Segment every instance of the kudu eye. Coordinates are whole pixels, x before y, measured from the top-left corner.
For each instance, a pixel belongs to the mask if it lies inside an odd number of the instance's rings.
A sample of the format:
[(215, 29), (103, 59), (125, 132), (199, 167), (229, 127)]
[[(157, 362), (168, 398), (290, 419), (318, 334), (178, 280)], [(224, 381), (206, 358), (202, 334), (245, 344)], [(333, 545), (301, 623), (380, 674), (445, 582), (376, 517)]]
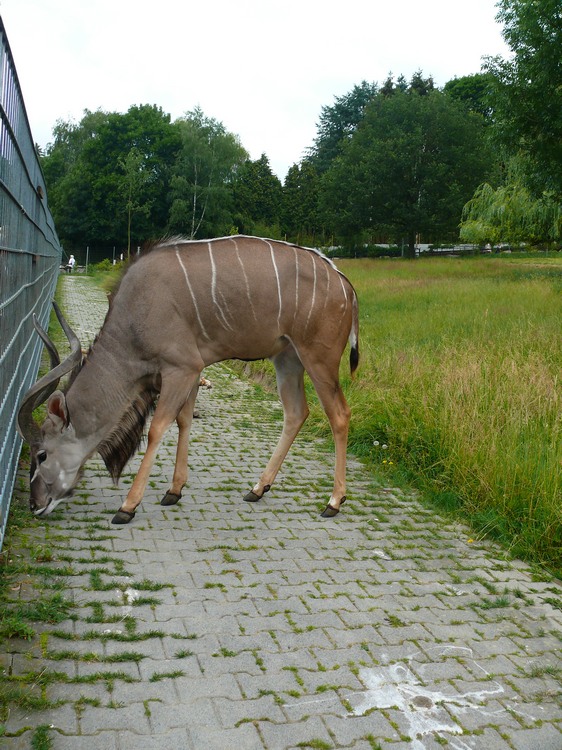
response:
[(39, 464), (43, 463), (46, 460), (47, 456), (47, 452), (44, 450), (39, 450), (36, 455), (37, 460)]

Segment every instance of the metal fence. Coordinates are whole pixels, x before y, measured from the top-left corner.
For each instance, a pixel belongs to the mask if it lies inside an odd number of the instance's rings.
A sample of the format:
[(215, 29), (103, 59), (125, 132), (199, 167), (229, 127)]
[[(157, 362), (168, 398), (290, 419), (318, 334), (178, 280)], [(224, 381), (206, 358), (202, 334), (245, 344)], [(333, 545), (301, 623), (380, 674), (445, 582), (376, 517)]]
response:
[(36, 314), (43, 326), (47, 326), (61, 260), (61, 248), (47, 203), (45, 184), (32, 136), (18, 79), (3, 23), (0, 17), (0, 547), (3, 539), (22, 441), (16, 431), (16, 416), (21, 397), (34, 382), (40, 363), (42, 345), (33, 327), (32, 314)]

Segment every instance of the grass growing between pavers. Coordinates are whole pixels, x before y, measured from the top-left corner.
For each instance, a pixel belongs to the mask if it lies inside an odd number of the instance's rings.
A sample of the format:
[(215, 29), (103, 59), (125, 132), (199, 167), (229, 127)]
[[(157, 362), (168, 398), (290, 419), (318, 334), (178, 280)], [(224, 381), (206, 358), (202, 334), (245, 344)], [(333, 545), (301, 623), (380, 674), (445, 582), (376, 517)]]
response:
[[(110, 543), (114, 535), (108, 532), (108, 525), (85, 515), (80, 523), (67, 523), (64, 511), (55, 511), (47, 524), (38, 522), (31, 516), (24, 499), (27, 493), (23, 486), (13, 499), (8, 527), (0, 562), (0, 644), (2, 669), (0, 675), (0, 736), (7, 739), (30, 734), (30, 747), (49, 748), (53, 733), (60, 731), (55, 724), (33, 726), (33, 713), (54, 715), (64, 706), (71, 706), (78, 718), (88, 706), (118, 708), (111, 696), (116, 684), (142, 683), (138, 665), (149, 657), (150, 650), (136, 651), (134, 645), (168, 642), (193, 641), (196, 635), (140, 626), (135, 610), (150, 609), (161, 603), (159, 598), (144, 593), (166, 591), (170, 597), (175, 592), (173, 583), (152, 581), (146, 576), (136, 579), (125, 569), (124, 560), (112, 553)], [(184, 676), (184, 670), (179, 668), (162, 672), (154, 671), (149, 679), (150, 684)], [(103, 685), (106, 700), (81, 695), (81, 687)], [(176, 648), (174, 657), (179, 663), (193, 656), (192, 650)], [(64, 686), (75, 685), (73, 697), (53, 698)], [(116, 598), (95, 599), (109, 592)], [(120, 645), (117, 650), (107, 650), (112, 643)], [(87, 670), (82, 674), (80, 664)]]
[[(94, 595), (113, 590), (124, 593), (123, 565), (105, 552), (103, 545), (95, 544), (95, 554), (69, 556), (63, 533), (65, 529), (63, 512), (54, 517), (55, 525), (49, 525), (49, 536), (58, 537), (58, 543), (51, 544), (48, 556), (51, 565), (35, 567), (33, 558), (26, 559), (26, 552), (36, 549), (35, 542), (28, 537), (29, 518), (22, 507), (22, 530), (12, 521), (3, 559), (3, 581), (7, 584), (2, 596), (3, 612), (12, 609), (24, 624), (20, 628), (2, 631), (7, 640), (16, 635), (21, 637), (9, 644), (4, 640), (2, 645), (14, 653), (7, 654), (1, 683), (2, 709), (1, 720), (6, 721), (11, 713), (19, 709), (27, 711), (53, 712), (65, 705), (72, 705), (78, 718), (88, 709), (104, 707), (116, 709), (125, 707), (111, 698), (116, 683), (135, 683), (141, 681), (135, 672), (107, 670), (104, 665), (130, 664), (137, 665), (145, 658), (145, 654), (128, 650), (109, 655), (97, 650), (90, 650), (92, 641), (98, 641), (101, 646), (109, 641), (131, 642), (164, 637), (193, 640), (195, 636), (149, 631), (138, 635), (136, 621), (129, 615), (117, 618), (105, 614), (107, 608), (121, 606), (122, 600), (87, 601), (82, 597), (84, 593)], [(24, 579), (28, 588), (39, 594), (46, 587), (61, 585), (56, 575), (58, 564), (65, 577), (79, 577), (84, 580), (79, 589), (82, 602), (63, 602), (57, 598), (57, 607), (53, 607), (51, 599), (47, 598), (31, 609), (18, 604), (15, 598), (22, 590), (18, 580)], [(48, 697), (50, 691), (64, 685), (89, 686), (103, 684), (108, 695), (104, 701), (81, 694), (79, 687), (73, 699), (53, 700)], [(5, 733), (7, 739), (33, 731), (32, 745), (48, 747), (49, 733), (59, 731), (55, 725), (41, 725), (33, 729), (32, 722)], [(82, 630), (78, 632), (62, 630), (55, 627), (66, 617), (74, 625), (93, 621), (105, 625), (119, 623), (125, 632)], [(56, 666), (61, 662), (66, 665), (71, 662), (87, 665), (100, 665), (100, 670), (77, 676)], [(148, 679), (149, 684), (182, 678), (185, 673), (181, 668), (162, 672), (154, 671)], [(143, 579), (137, 583), (129, 582), (127, 589), (134, 587), (137, 591), (173, 589), (172, 584), (159, 584)], [(82, 643), (86, 647), (78, 650), (49, 647), (52, 640)], [(90, 541), (89, 524), (83, 529), (75, 522), (72, 528), (83, 541)], [(18, 672), (12, 662), (16, 654), (23, 656), (24, 670)], [(179, 649), (175, 655), (179, 660), (194, 656), (189, 649)], [(232, 658), (236, 653), (222, 647), (219, 655)], [(259, 656), (253, 651), (253, 659), (260, 669), (264, 669)], [(92, 569), (102, 559), (106, 567)], [(20, 560), (16, 566), (10, 566), (13, 556)], [(156, 606), (158, 600), (144, 603)], [(71, 569), (68, 564), (71, 559), (74, 563)], [(110, 569), (107, 563), (117, 563)], [(204, 589), (216, 587), (207, 584)], [(22, 634), (26, 643), (20, 643)]]

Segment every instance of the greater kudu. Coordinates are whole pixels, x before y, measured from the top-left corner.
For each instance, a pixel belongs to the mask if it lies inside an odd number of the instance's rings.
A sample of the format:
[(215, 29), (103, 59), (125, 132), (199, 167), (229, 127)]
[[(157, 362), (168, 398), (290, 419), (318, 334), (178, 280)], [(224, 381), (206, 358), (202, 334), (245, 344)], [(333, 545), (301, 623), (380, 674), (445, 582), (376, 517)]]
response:
[[(339, 363), (349, 338), (351, 373), (358, 365), (358, 314), (356, 294), (348, 279), (320, 252), (281, 242), (237, 235), (208, 241), (164, 240), (129, 266), (113, 299), (99, 335), (83, 360), (79, 341), (55, 306), (58, 318), (71, 344), (71, 355), (61, 364), (56, 349), (39, 325), (35, 324), (49, 351), (53, 368), (25, 396), (17, 416), (21, 434), (31, 445), (31, 510), (37, 515), (47, 515), (76, 486), (82, 465), (97, 450), (115, 481), (139, 446), (147, 417), (156, 406), (149, 429), (146, 451), (127, 497), (111, 522), (121, 524), (130, 522), (143, 496), (159, 443), (174, 419), (179, 427), (176, 460), (171, 487), (162, 500), (163, 506), (177, 503), (187, 479), (188, 438), (200, 376), (205, 366), (227, 359), (257, 360), (269, 357), (275, 366), (279, 395), (285, 412), (282, 435), (261, 477), (244, 499), (257, 502), (270, 488), (289, 449), (308, 414), (303, 375), (307, 370), (331, 425), (335, 443), (335, 475), (332, 495), (322, 515), (328, 517), (336, 515), (345, 499), (346, 450), (350, 411), (339, 384)], [(40, 428), (33, 419), (32, 411), (47, 399), (47, 418)], [(55, 390), (63, 374), (73, 371), (66, 392)]]

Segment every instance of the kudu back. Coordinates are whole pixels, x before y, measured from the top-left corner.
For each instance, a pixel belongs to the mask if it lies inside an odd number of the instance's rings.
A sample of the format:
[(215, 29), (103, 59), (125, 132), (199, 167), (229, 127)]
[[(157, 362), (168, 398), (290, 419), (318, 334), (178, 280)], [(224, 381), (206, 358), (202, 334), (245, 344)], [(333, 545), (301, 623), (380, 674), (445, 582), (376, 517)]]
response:
[[(274, 364), (284, 415), (282, 435), (262, 475), (244, 499), (257, 502), (270, 488), (289, 449), (308, 414), (303, 375), (307, 371), (329, 420), (335, 443), (334, 488), (322, 516), (335, 516), (345, 500), (346, 451), (350, 411), (339, 384), (339, 365), (348, 340), (350, 345), (350, 366), (352, 374), (358, 365), (358, 300), (351, 284), (332, 262), (316, 251), (277, 241), (241, 236), (203, 241), (189, 241), (179, 237), (164, 241), (129, 265), (113, 298), (104, 323), (86, 358), (81, 355), (80, 343), (55, 305), (56, 313), (71, 344), (71, 355), (60, 364), (58, 352), (38, 323), (36, 327), (51, 355), (52, 369), (25, 395), (17, 418), (20, 431), (31, 447), (31, 510), (37, 515), (47, 515), (76, 486), (82, 466), (95, 451), (99, 452), (115, 482), (140, 444), (147, 419), (153, 410), (144, 457), (126, 498), (111, 522), (118, 524), (129, 523), (141, 502), (161, 438), (175, 420), (179, 426), (175, 467), (171, 485), (161, 502), (164, 506), (177, 503), (187, 479), (188, 439), (201, 372), (207, 365), (227, 359), (255, 360), (269, 358)], [(47, 416), (41, 428), (33, 421), (32, 410), (47, 401)], [(71, 371), (70, 383), (65, 392), (56, 389), (62, 376)]]

